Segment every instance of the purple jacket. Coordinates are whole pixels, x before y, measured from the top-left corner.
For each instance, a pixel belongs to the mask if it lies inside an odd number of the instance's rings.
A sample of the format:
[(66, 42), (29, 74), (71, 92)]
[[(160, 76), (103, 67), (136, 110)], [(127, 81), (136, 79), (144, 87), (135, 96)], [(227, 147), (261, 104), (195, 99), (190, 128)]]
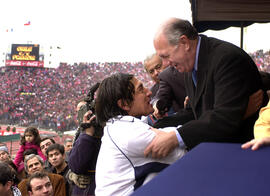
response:
[(72, 150), (70, 151), (68, 164), (71, 171), (77, 174), (85, 175), (90, 176), (92, 181), (86, 189), (82, 189), (74, 185), (73, 190), (73, 195), (94, 195), (95, 185), (95, 171), (97, 158), (99, 151), (101, 143), (101, 139), (96, 138), (88, 135), (84, 133), (81, 133), (76, 141), (73, 146)]

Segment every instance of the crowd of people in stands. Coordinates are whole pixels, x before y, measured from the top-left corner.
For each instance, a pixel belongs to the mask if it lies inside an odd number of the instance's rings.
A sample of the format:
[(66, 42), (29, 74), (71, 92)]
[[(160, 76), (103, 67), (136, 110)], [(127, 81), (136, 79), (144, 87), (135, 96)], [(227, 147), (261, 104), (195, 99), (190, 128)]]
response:
[[(86, 95), (90, 87), (110, 75), (119, 72), (135, 74), (147, 87), (151, 87), (153, 83), (145, 71), (142, 62), (131, 63), (129, 62), (118, 63), (114, 62), (108, 63), (82, 63), (70, 65), (62, 62), (58, 68), (32, 68), (4, 67), (0, 68), (0, 73), (1, 77), (0, 84), (0, 103), (0, 123), (7, 124), (25, 126), (33, 125), (38, 127), (51, 129), (61, 131), (71, 130), (76, 128), (74, 108), (76, 104), (82, 97)], [(270, 72), (270, 56), (269, 51), (265, 52), (259, 50), (250, 54), (257, 66), (259, 70), (263, 71)]]
[(270, 73), (270, 51), (268, 51), (264, 52), (263, 50), (259, 50), (249, 54), (252, 58), (256, 64), (259, 70), (261, 71), (268, 72)]
[(91, 86), (112, 74), (119, 72), (131, 73), (137, 75), (148, 87), (152, 84), (148, 76), (144, 70), (142, 62), (132, 63), (117, 63), (114, 62), (110, 63), (82, 63), (71, 65), (62, 62), (59, 67), (55, 68), (4, 67), (0, 68), (1, 81), (0, 82), (1, 89), (0, 90), (0, 123), (7, 124), (25, 126), (33, 125), (38, 127), (51, 129), (61, 131), (71, 130), (76, 128), (75, 117), (75, 106), (78, 101), (87, 94)]

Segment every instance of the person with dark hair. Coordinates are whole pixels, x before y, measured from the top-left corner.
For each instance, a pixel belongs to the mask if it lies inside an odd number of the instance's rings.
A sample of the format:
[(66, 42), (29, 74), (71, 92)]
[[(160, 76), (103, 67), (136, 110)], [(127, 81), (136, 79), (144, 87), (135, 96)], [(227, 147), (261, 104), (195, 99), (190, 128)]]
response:
[[(150, 157), (144, 157), (143, 150), (152, 140), (155, 136), (155, 133), (147, 123), (143, 122), (139, 117), (146, 116), (153, 112), (153, 108), (150, 103), (151, 97), (151, 91), (144, 87), (142, 83), (132, 75), (120, 73), (111, 76), (103, 80), (99, 87), (96, 102), (96, 115), (97, 119), (100, 124), (107, 124), (104, 128), (104, 133), (96, 167), (96, 188), (95, 193), (97, 196), (112, 195), (129, 195), (136, 189), (153, 178), (159, 172), (170, 164), (180, 158), (185, 154), (186, 150), (182, 148), (177, 148), (169, 155), (163, 159), (154, 159)], [(176, 131), (176, 127), (170, 127), (162, 131)]]
[(8, 164), (3, 162), (0, 162), (0, 195), (7, 196), (21, 196), (21, 193), (19, 189), (15, 186), (13, 186), (14, 184), (14, 180), (15, 178), (14, 173)]
[(65, 150), (63, 145), (55, 143), (57, 144), (54, 144), (50, 145), (46, 151), (46, 153), (48, 160), (53, 167), (53, 169), (52, 173), (54, 173), (60, 175), (64, 177), (66, 182), (66, 192), (69, 196), (71, 194), (72, 190), (72, 186), (70, 185), (66, 175), (69, 169), (67, 162), (65, 160)]
[(52, 167), (47, 158), (46, 151), (50, 145), (55, 144), (55, 142), (53, 138), (45, 137), (46, 138), (42, 138), (40, 143), (40, 147), (43, 154), (46, 158), (46, 160), (44, 162), (45, 170), (49, 172), (52, 172)]
[(150, 154), (154, 157), (165, 157), (172, 150), (179, 145), (191, 149), (202, 142), (228, 142), (241, 143), (253, 138), (253, 127), (255, 122), (258, 117), (259, 108), (267, 103), (267, 96), (264, 92), (264, 99), (255, 112), (247, 118), (244, 118), (250, 96), (257, 91), (262, 88), (262, 81), (256, 65), (247, 53), (233, 44), (224, 41), (198, 34), (196, 30), (188, 21), (176, 18), (171, 18), (164, 22), (158, 30), (154, 38), (154, 46), (157, 54), (161, 57), (164, 64), (172, 66), (184, 75), (185, 86), (191, 109), (189, 113), (190, 117), (186, 118), (188, 114), (184, 114), (179, 113), (171, 117), (166, 117), (156, 123), (153, 127), (162, 127), (182, 125), (176, 133), (158, 133), (154, 140), (145, 150), (145, 156)]
[(52, 196), (54, 195), (53, 191), (53, 187), (49, 177), (46, 173), (42, 173), (38, 172), (30, 176), (30, 177), (27, 183), (27, 190), (29, 194), (29, 196), (43, 196), (41, 195), (48, 196)]
[(24, 134), (21, 138), (21, 145), (19, 150), (18, 151), (14, 160), (14, 164), (16, 165), (18, 169), (18, 173), (22, 172), (24, 168), (24, 164), (20, 164), (23, 162), (23, 152), (29, 149), (36, 149), (38, 153), (43, 159), (44, 160), (46, 160), (46, 158), (41, 151), (40, 146), (40, 141), (41, 141), (38, 129), (34, 127), (27, 127), (24, 132)]
[(22, 178), (23, 177), (19, 176), (18, 177), (17, 168), (13, 161), (11, 160), (6, 160), (8, 161), (3, 161), (8, 164), (12, 171), (14, 177), (13, 180), (14, 186), (17, 186), (20, 182)]
[(52, 144), (46, 151), (46, 155), (47, 153), (48, 160), (54, 168), (53, 171), (53, 173), (55, 173), (59, 174), (63, 176), (65, 176), (65, 175), (68, 170), (68, 166), (66, 161), (65, 160), (65, 150), (63, 145), (59, 144), (55, 143), (57, 144)]
[[(94, 128), (93, 124), (91, 122), (95, 119), (95, 115), (92, 115), (92, 111), (87, 111), (84, 115), (81, 123), (88, 124), (92, 126), (81, 127), (81, 132), (76, 141), (74, 142), (73, 147), (70, 153), (70, 158), (68, 163), (70, 170), (68, 174), (68, 179), (74, 184), (72, 189), (72, 195), (77, 196), (85, 196), (94, 195), (96, 185), (95, 182), (95, 171), (97, 158), (99, 151), (101, 143), (101, 138), (96, 136), (95, 133), (97, 127)], [(100, 129), (96, 131), (101, 131)]]
[[(24, 164), (25, 164), (25, 170), (28, 174), (30, 176), (36, 173), (41, 172), (45, 172), (43, 159), (38, 155), (32, 154), (27, 156), (26, 156)], [(65, 181), (64, 177), (60, 175), (51, 173), (47, 173), (49, 177), (52, 184), (55, 195), (60, 196), (66, 196), (66, 192)], [(26, 185), (29, 178), (28, 178), (21, 181), (18, 186), (22, 194), (22, 196), (28, 196), (27, 186)]]
[(55, 144), (55, 140), (53, 138), (45, 137), (46, 138), (42, 138), (40, 142), (40, 148), (43, 154), (46, 156), (46, 151), (50, 145)]
[[(163, 64), (161, 58), (156, 54), (154, 54), (146, 59), (145, 58), (144, 64), (145, 68), (150, 75), (154, 81), (156, 81), (155, 85), (151, 88), (153, 98), (152, 103), (154, 103), (154, 108), (155, 110), (152, 116), (154, 120), (151, 121), (157, 122), (156, 120), (172, 114), (179, 111), (179, 110), (184, 108), (184, 103), (186, 95), (185, 89), (184, 82), (183, 74), (179, 72), (174, 68)], [(161, 68), (157, 71), (155, 70), (155, 65)], [(150, 122), (150, 125), (153, 125), (149, 119), (148, 117), (148, 122)], [(153, 93), (152, 89), (156, 92)]]

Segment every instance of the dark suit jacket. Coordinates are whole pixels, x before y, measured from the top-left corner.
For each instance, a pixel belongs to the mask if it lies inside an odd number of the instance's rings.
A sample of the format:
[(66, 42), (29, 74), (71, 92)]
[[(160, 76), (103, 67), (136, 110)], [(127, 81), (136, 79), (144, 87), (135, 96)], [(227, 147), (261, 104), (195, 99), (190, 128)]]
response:
[(185, 87), (184, 82), (184, 74), (179, 72), (173, 67), (168, 67), (163, 71), (159, 74), (160, 81), (159, 88), (156, 97), (159, 99), (165, 100), (167, 103), (169, 109), (172, 105), (174, 111), (176, 112), (183, 108), (184, 106), (184, 102), (186, 95)]
[[(255, 122), (258, 117), (258, 112), (244, 121), (243, 116), (246, 110), (250, 95), (262, 87), (262, 82), (257, 68), (250, 56), (241, 49), (229, 43), (202, 35), (198, 61), (197, 81), (197, 86), (195, 89), (192, 79), (192, 72), (184, 73), (185, 86), (187, 94), (190, 99), (191, 111), (189, 115), (193, 114), (189, 121), (181, 112), (166, 122), (166, 118), (162, 121), (156, 123), (155, 127), (159, 127), (171, 125), (184, 124), (178, 130), (186, 146), (190, 149), (202, 142), (245, 142), (253, 137), (253, 127)], [(267, 98), (265, 95), (264, 106), (267, 102)]]

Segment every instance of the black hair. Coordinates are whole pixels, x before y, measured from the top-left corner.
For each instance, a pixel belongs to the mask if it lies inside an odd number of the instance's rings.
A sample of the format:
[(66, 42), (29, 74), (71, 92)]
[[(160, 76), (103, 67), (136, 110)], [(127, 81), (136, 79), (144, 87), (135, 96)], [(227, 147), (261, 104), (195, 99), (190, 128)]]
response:
[(33, 134), (34, 138), (33, 142), (34, 144), (39, 146), (41, 140), (38, 129), (35, 127), (27, 127), (24, 132), (24, 134), (21, 138), (21, 145), (25, 145), (26, 141), (25, 139), (25, 135), (26, 133), (30, 133)]
[(13, 182), (16, 186), (17, 185), (20, 183), (20, 179), (18, 177), (17, 168), (13, 161), (11, 160), (6, 160), (8, 161), (3, 161), (8, 164), (8, 165), (11, 169), (13, 178)]
[(54, 139), (49, 137), (44, 137), (46, 138), (42, 138), (40, 142), (40, 143), (48, 139), (51, 140), (52, 143), (55, 144), (55, 140)]
[(8, 181), (9, 181), (13, 182), (14, 176), (14, 174), (8, 164), (4, 162), (0, 162), (0, 185), (1, 183), (4, 187)]
[(23, 153), (23, 161), (27, 155), (34, 154), (38, 155), (38, 153), (36, 149), (32, 148), (32, 149), (25, 150)]
[(50, 145), (46, 151), (46, 155), (48, 156), (48, 153), (53, 150), (58, 150), (63, 156), (65, 152), (64, 146), (60, 144), (56, 144), (58, 143)]
[(127, 115), (127, 112), (118, 106), (118, 100), (121, 100), (127, 104), (131, 104), (133, 100), (133, 96), (135, 92), (135, 88), (131, 80), (134, 78), (134, 75), (121, 73), (117, 73), (103, 80), (99, 87), (96, 100), (96, 116), (99, 123), (102, 124), (108, 121), (110, 118), (115, 117), (119, 115)]

